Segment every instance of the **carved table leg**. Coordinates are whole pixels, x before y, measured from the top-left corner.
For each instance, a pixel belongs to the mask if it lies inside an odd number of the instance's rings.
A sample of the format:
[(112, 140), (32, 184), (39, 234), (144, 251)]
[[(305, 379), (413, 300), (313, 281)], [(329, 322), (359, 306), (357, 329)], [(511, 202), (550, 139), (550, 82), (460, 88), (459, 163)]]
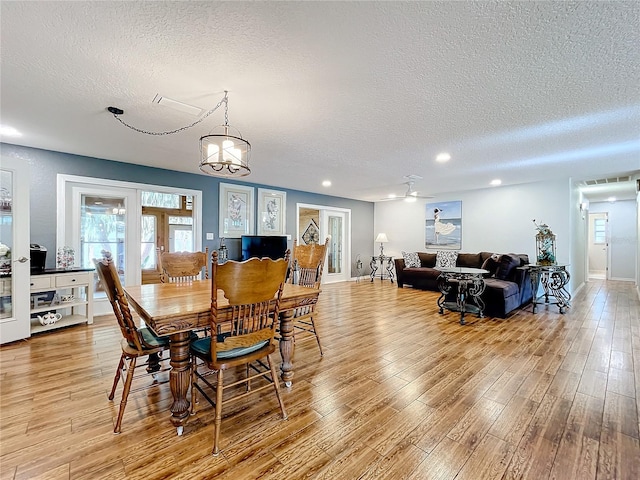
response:
[(373, 257), (370, 263), (371, 272), (370, 274), (371, 282), (374, 282), (375, 277), (377, 269), (378, 269), (375, 256)]
[(189, 408), (190, 404), (187, 398), (187, 392), (189, 387), (190, 375), (189, 349), (190, 337), (190, 331), (173, 333), (170, 338), (170, 363), (172, 368), (170, 372), (170, 387), (174, 400), (170, 410), (172, 413), (171, 420), (172, 424), (176, 427), (178, 435), (182, 434), (184, 425), (189, 415)]
[(282, 373), (281, 377), (284, 382), (286, 387), (292, 387), (292, 379), (294, 374), (293, 369), (294, 343), (294, 324), (293, 319), (294, 313), (293, 309), (288, 311), (280, 312), (280, 339), (279, 344), (282, 361), (281, 369)]
[(535, 314), (537, 305), (538, 293), (540, 282), (540, 272), (536, 269), (530, 269), (530, 277), (532, 292), (532, 313)]
[(386, 267), (390, 283), (394, 283), (394, 265), (393, 261), (391, 257), (390, 256), (387, 263), (387, 267)]

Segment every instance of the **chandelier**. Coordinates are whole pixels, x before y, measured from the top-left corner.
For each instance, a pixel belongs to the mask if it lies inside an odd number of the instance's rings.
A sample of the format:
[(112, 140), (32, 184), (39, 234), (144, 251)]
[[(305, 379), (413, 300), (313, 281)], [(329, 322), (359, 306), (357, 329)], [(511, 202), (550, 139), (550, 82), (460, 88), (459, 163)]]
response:
[(228, 124), (228, 91), (225, 91), (223, 99), (218, 104), (199, 119), (191, 124), (171, 131), (155, 132), (143, 130), (128, 124), (119, 117), (125, 112), (118, 107), (108, 107), (107, 110), (123, 125), (137, 132), (150, 135), (169, 135), (177, 133), (197, 125), (219, 108), (223, 103), (225, 107), (225, 123), (213, 129), (209, 134), (200, 137), (200, 160), (199, 167), (201, 171), (212, 176), (227, 177), (242, 177), (250, 174), (249, 162), (251, 151), (251, 144), (244, 139), (239, 131)]

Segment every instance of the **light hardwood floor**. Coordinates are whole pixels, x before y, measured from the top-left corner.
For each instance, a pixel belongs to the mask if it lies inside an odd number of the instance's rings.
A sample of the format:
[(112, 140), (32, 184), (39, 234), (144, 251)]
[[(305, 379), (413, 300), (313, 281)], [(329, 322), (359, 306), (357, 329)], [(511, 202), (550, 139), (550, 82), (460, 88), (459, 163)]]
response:
[(289, 420), (281, 421), (275, 397), (268, 390), (223, 412), (221, 456), (212, 458), (213, 409), (204, 401), (179, 438), (168, 421), (170, 400), (168, 385), (130, 395), (121, 435), (111, 433), (118, 406), (106, 399), (119, 356), (119, 335), (113, 318), (99, 318), (93, 326), (78, 326), (0, 348), (1, 410), (0, 478), (5, 479), (282, 479), (316, 478), (333, 479), (617, 479), (640, 479), (639, 415), (640, 401), (640, 304), (632, 283), (592, 281), (574, 298), (572, 308), (563, 316), (553, 307), (543, 307), (534, 317), (528, 308), (505, 319), (470, 319), (467, 326), (459, 326), (457, 314), (437, 314), (436, 293), (398, 287), (378, 281), (323, 286), (317, 319), (326, 355), (321, 359), (313, 337), (297, 338), (293, 389), (283, 389)]

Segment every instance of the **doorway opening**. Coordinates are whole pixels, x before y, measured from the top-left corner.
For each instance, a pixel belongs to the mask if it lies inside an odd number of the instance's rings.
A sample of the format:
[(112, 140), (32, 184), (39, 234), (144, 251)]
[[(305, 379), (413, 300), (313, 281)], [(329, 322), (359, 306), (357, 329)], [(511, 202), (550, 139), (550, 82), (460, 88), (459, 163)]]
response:
[(609, 257), (608, 246), (609, 248), (608, 213), (589, 213), (588, 236), (588, 277), (595, 279), (608, 279), (609, 268), (608, 267)]

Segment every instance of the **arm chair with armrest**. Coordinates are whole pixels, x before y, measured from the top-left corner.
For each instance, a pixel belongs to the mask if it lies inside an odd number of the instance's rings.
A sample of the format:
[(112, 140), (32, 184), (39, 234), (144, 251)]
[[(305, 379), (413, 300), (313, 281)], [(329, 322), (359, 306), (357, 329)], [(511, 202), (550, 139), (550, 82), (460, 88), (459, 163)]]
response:
[(208, 246), (204, 252), (162, 252), (157, 248), (157, 256), (159, 269), (161, 273), (160, 278), (162, 283), (167, 283), (188, 282), (200, 279), (204, 269), (204, 274), (202, 278), (208, 279)]
[[(311, 288), (320, 288), (321, 280), (329, 242), (332, 237), (328, 236), (323, 245), (317, 244), (301, 245), (297, 245), (297, 240), (294, 240), (293, 252), (290, 265), (290, 270), (287, 282)], [(316, 312), (316, 304), (298, 308), (294, 312), (294, 331), (303, 331), (312, 333), (315, 337), (322, 357), (323, 352), (319, 336), (316, 327), (314, 319)]]
[[(190, 350), (192, 357), (192, 393), (191, 414), (195, 413), (198, 390), (215, 408), (213, 455), (218, 455), (223, 403), (238, 400), (267, 388), (273, 388), (280, 406), (283, 418), (287, 418), (280, 392), (279, 381), (271, 355), (277, 349), (274, 337), (283, 286), (287, 272), (289, 251), (284, 259), (254, 258), (243, 262), (229, 261), (221, 265), (217, 265), (217, 251), (212, 254), (212, 285), (210, 318), (211, 336), (192, 343)], [(223, 317), (217, 306), (224, 302), (231, 306), (231, 312)], [(226, 386), (223, 380), (224, 372), (231, 369), (230, 375), (237, 375)], [(200, 373), (197, 358), (205, 363), (210, 371)], [(246, 377), (238, 373), (236, 367), (246, 365)], [(216, 394), (214, 400), (205, 392), (205, 388), (210, 389)], [(253, 380), (260, 381), (261, 385), (257, 388), (250, 388)], [(223, 397), (223, 393), (228, 390), (237, 395)], [(208, 375), (216, 375), (215, 381), (207, 380)], [(246, 384), (246, 390), (236, 388), (242, 384)], [(266, 357), (268, 366), (262, 362)]]
[[(121, 344), (122, 352), (115, 376), (112, 388), (108, 398), (112, 401), (120, 378), (124, 380), (123, 391), (117, 418), (114, 429), (114, 433), (120, 433), (122, 420), (133, 380), (143, 375), (134, 375), (136, 367), (147, 366), (146, 375), (153, 375), (153, 383), (139, 386), (135, 391), (168, 382), (168, 380), (157, 382), (158, 373), (171, 369), (168, 365), (164, 367), (159, 363), (169, 359), (160, 360), (159, 353), (169, 348), (169, 337), (158, 337), (149, 329), (145, 327), (138, 327), (135, 323), (119, 278), (110, 252), (102, 251), (103, 256), (101, 260), (93, 259), (97, 274), (111, 304), (123, 337)], [(146, 362), (137, 366), (137, 360), (142, 357), (147, 357)]]

